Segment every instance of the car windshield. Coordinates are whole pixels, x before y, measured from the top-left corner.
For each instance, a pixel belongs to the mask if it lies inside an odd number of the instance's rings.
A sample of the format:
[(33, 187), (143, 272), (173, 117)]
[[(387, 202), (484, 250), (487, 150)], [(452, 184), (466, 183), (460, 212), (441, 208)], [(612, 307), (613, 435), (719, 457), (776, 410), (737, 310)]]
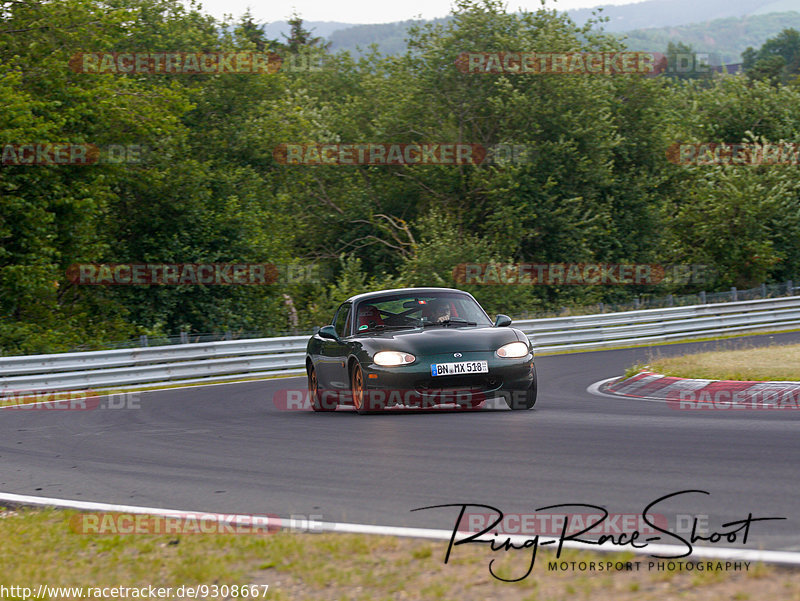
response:
[(479, 304), (471, 296), (453, 292), (433, 292), (424, 294), (414, 293), (402, 293), (365, 299), (358, 304), (356, 330), (360, 333), (399, 328), (446, 326), (488, 326), (492, 323)]

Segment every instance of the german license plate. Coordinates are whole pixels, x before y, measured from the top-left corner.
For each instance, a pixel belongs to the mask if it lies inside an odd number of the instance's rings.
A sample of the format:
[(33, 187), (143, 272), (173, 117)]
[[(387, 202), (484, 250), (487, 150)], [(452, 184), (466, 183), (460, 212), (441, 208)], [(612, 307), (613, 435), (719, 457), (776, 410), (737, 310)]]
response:
[(488, 361), (465, 361), (463, 362), (432, 364), (431, 369), (432, 376), (461, 375), (463, 374), (488, 373)]

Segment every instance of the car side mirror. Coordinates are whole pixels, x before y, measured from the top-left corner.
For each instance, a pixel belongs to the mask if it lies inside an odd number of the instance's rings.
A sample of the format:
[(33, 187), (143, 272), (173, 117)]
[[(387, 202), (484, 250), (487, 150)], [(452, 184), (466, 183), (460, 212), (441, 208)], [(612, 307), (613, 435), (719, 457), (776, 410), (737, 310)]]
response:
[(497, 314), (494, 324), (494, 327), (507, 327), (511, 325), (512, 321), (510, 317), (506, 315), (502, 314)]
[(317, 334), (322, 338), (339, 341), (339, 337), (335, 330), (334, 325), (327, 325), (320, 328)]

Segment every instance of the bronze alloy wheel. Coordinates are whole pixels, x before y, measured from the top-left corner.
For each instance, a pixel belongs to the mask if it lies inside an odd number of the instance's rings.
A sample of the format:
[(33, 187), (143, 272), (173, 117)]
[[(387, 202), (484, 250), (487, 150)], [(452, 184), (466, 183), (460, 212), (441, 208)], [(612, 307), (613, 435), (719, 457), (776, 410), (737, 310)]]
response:
[(360, 414), (365, 414), (369, 412), (365, 406), (365, 390), (363, 372), (359, 363), (356, 362), (353, 367), (351, 374), (351, 379), (353, 402), (356, 411)]
[(332, 411), (336, 409), (336, 403), (330, 400), (324, 400), (319, 391), (319, 386), (316, 372), (312, 364), (310, 365), (308, 371), (308, 382), (309, 396), (311, 403), (312, 409), (317, 412)]

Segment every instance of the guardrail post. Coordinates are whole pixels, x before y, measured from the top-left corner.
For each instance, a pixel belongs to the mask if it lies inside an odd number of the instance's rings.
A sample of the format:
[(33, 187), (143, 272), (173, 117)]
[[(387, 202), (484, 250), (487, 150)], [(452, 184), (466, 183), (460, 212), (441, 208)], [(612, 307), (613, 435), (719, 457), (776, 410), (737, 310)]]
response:
[(794, 290), (793, 281), (789, 279), (786, 283), (787, 289), (787, 290), (790, 296), (794, 294)]
[(639, 297), (638, 296), (634, 298), (634, 307), (635, 309), (639, 309), (640, 305)]
[(732, 301), (735, 302), (738, 300), (737, 288), (735, 287), (731, 287), (731, 289)]
[(224, 339), (225, 340), (229, 341), (232, 340), (232, 334), (230, 330), (229, 330), (225, 332)]
[(763, 283), (761, 285), (762, 298), (766, 298), (767, 296), (767, 290), (766, 285), (767, 284)]
[(183, 344), (188, 344), (189, 342), (188, 333), (184, 331), (180, 331), (180, 343)]
[(706, 293), (703, 289), (703, 291), (700, 291), (699, 296), (700, 300), (700, 304), (706, 304)]
[(674, 295), (671, 294), (667, 295), (667, 306), (671, 307), (674, 306), (674, 301), (673, 296)]
[(143, 347), (147, 347), (148, 345), (148, 336), (145, 334), (140, 336), (140, 346)]

